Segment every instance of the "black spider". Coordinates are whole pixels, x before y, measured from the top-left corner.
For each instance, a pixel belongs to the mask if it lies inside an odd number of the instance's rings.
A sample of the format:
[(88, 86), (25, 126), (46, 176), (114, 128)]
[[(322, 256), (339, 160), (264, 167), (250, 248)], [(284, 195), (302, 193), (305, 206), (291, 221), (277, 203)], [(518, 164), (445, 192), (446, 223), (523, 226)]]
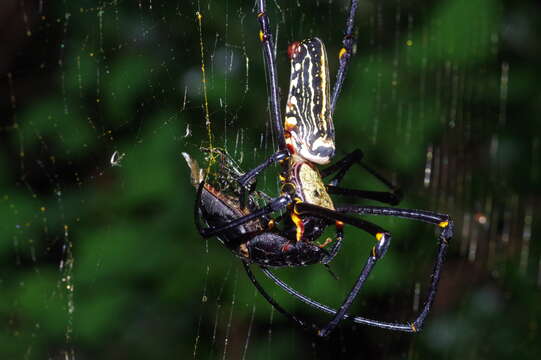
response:
[[(198, 188), (195, 213), (197, 227), (203, 237), (216, 236), (242, 260), (248, 276), (259, 291), (276, 309), (304, 328), (309, 325), (285, 310), (270, 297), (257, 281), (249, 267), (252, 263), (260, 266), (265, 274), (291, 295), (320, 310), (334, 315), (331, 321), (316, 333), (325, 337), (346, 317), (355, 322), (400, 331), (415, 332), (420, 330), (434, 300), (444, 258), (453, 230), (452, 223), (447, 215), (427, 211), (370, 206), (335, 206), (329, 194), (336, 194), (379, 201), (391, 205), (397, 205), (402, 194), (389, 182), (365, 164), (360, 150), (355, 150), (336, 163), (320, 171), (316, 166), (329, 163), (335, 152), (332, 116), (352, 52), (354, 17), (358, 1), (351, 0), (342, 49), (339, 54), (339, 69), (331, 97), (326, 52), (322, 41), (315, 37), (291, 44), (288, 52), (291, 59), (291, 77), (285, 116), (282, 124), (272, 37), (264, 0), (258, 0), (258, 16), (261, 28), (260, 33), (269, 85), (270, 114), (274, 130), (278, 136), (279, 150), (263, 163), (243, 174), (225, 153), (211, 149), (211, 157), (219, 157), (221, 189), (209, 184), (195, 162), (185, 155), (192, 172), (192, 182)], [(378, 321), (347, 315), (350, 307), (378, 260), (384, 256), (390, 244), (391, 234), (379, 226), (350, 214), (400, 217), (433, 224), (440, 228), (439, 244), (428, 295), (420, 314), (412, 323), (401, 324)], [(318, 303), (293, 289), (276, 277), (268, 268), (304, 266), (317, 263), (328, 264), (339, 251), (344, 236), (343, 231), (344, 224), (350, 224), (374, 236), (376, 242), (357, 280), (338, 311)], [(338, 187), (344, 176), (355, 163), (389, 188), (388, 192), (366, 191)], [(282, 166), (280, 196), (274, 198), (254, 189), (255, 177), (268, 166), (277, 162)], [(336, 240), (327, 239), (323, 244), (315, 243), (327, 227), (334, 224), (336, 228)], [(203, 229), (199, 220), (200, 216), (210, 226)], [(270, 215), (279, 211), (285, 212), (274, 220)], [(322, 180), (334, 174), (326, 184)], [(330, 250), (324, 248), (331, 242)]]

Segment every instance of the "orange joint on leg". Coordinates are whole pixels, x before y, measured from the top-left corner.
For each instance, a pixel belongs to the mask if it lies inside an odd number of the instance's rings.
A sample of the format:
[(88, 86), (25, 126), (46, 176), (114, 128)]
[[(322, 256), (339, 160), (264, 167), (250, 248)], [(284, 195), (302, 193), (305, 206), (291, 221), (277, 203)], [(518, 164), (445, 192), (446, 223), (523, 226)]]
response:
[(410, 324), (410, 326), (413, 331), (413, 332), (417, 332), (418, 331), (414, 323)]
[(438, 222), (438, 226), (442, 228), (444, 228), (448, 226), (449, 224), (449, 222), (447, 221), (443, 221), (439, 223)]
[(334, 222), (336, 223), (335, 224), (336, 228), (340, 230), (343, 229), (344, 225), (344, 222), (338, 220)]
[(246, 244), (241, 244), (239, 247), (239, 251), (243, 257), (248, 258), (249, 258), (249, 251)]
[(339, 59), (341, 59), (347, 52), (348, 51), (344, 48), (340, 48), (342, 49), (339, 52)]
[(275, 227), (275, 221), (276, 220), (272, 219), (268, 221), (267, 226), (267, 227), (269, 230)]
[(376, 257), (376, 249), (374, 246), (372, 249), (372, 257)]
[(384, 234), (382, 233), (376, 233), (376, 234), (375, 236), (377, 241), (381, 241), (382, 237), (383, 239)]
[(260, 30), (259, 33), (259, 38), (262, 43), (264, 40), (264, 35), (263, 31)]
[(317, 244), (318, 246), (318, 247), (322, 248), (326, 246), (333, 241), (333, 239), (329, 237), (324, 241), (325, 242), (321, 244)]
[(289, 250), (291, 247), (291, 245), (289, 241), (288, 242), (284, 244), (281, 248), (281, 251), (284, 252), (289, 251)]
[[(287, 140), (290, 138), (287, 136), (285, 136), (286, 140), (286, 146), (290, 154), (294, 154), (296, 153), (295, 148), (292, 143), (287, 143)], [(287, 131), (285, 134), (289, 134)]]

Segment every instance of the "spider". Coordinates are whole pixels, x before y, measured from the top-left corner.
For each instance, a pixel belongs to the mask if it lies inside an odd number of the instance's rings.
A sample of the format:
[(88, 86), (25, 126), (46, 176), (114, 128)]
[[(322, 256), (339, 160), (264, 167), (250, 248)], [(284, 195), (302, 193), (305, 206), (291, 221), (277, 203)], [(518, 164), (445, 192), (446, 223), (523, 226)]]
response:
[[(318, 336), (327, 336), (345, 318), (355, 322), (397, 331), (416, 332), (420, 330), (434, 300), (448, 244), (453, 234), (453, 225), (448, 215), (426, 211), (374, 206), (335, 206), (330, 194), (344, 195), (353, 198), (369, 199), (395, 206), (402, 199), (400, 190), (364, 162), (362, 152), (357, 149), (332, 165), (320, 170), (316, 166), (328, 164), (335, 154), (334, 133), (332, 117), (352, 53), (354, 19), (358, 0), (350, 1), (343, 46), (339, 54), (339, 67), (332, 93), (330, 89), (328, 64), (325, 46), (319, 38), (312, 38), (291, 44), (288, 49), (291, 65), (290, 85), (283, 124), (278, 89), (273, 40), (264, 0), (258, 0), (257, 17), (260, 24), (259, 37), (262, 45), (268, 82), (270, 116), (274, 132), (278, 135), (278, 150), (261, 164), (244, 174), (224, 152), (215, 153), (220, 159), (221, 170), (218, 179), (227, 192), (208, 184), (205, 176), (188, 154), (184, 155), (191, 169), (192, 183), (198, 188), (195, 210), (196, 226), (203, 237), (216, 236), (241, 259), (248, 276), (263, 297), (280, 312), (302, 327), (315, 329)], [(377, 262), (384, 256), (390, 245), (391, 233), (379, 226), (351, 214), (400, 217), (432, 224), (440, 229), (438, 250), (427, 297), (417, 318), (411, 323), (392, 323), (348, 315), (351, 306)], [(327, 307), (293, 289), (274, 275), (268, 268), (305, 266), (320, 263), (326, 265), (339, 253), (344, 236), (344, 224), (354, 226), (372, 235), (376, 241), (355, 283), (338, 310)], [(334, 315), (324, 327), (309, 324), (286, 311), (263, 289), (250, 269), (250, 264), (257, 264), (266, 276), (291, 295), (315, 308)], [(385, 192), (350, 189), (338, 186), (346, 174), (355, 163), (389, 189)], [(273, 163), (279, 163), (282, 168), (280, 179), (280, 195), (275, 198), (254, 189), (256, 176)], [(321, 244), (315, 242), (331, 224), (337, 229), (335, 239), (327, 239)], [(275, 218), (270, 215), (280, 211), (284, 214)], [(209, 227), (204, 228), (200, 222), (200, 216)], [(327, 184), (322, 180), (331, 177)]]

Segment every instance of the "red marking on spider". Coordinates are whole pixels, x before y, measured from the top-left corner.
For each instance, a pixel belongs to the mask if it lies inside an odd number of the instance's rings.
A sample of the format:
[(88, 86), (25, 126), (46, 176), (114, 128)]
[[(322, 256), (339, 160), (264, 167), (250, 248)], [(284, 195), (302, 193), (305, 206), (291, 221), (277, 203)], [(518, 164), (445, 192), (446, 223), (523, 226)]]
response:
[(291, 59), (293, 59), (295, 56), (297, 52), (297, 50), (300, 44), (301, 43), (297, 41), (292, 43), (288, 46), (288, 57)]
[[(291, 144), (286, 144), (287, 147), (290, 154), (295, 154), (295, 149), (293, 145)], [(290, 137), (285, 137), (288, 138)]]
[(293, 246), (289, 243), (291, 242), (288, 242), (281, 247), (281, 251), (284, 252), (289, 251), (289, 249)]

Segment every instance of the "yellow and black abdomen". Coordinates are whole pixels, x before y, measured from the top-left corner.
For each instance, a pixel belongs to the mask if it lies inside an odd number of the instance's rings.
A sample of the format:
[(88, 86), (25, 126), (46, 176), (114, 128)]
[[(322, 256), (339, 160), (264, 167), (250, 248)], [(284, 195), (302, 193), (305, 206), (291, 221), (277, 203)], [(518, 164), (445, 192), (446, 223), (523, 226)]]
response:
[(330, 92), (328, 62), (325, 47), (322, 41), (317, 38), (310, 38), (299, 43), (295, 43), (290, 46), (291, 67), (290, 85), (285, 114), (285, 128), (286, 143), (290, 151), (313, 163), (322, 164), (328, 163), (335, 153), (334, 135), (334, 128), (331, 116)]

